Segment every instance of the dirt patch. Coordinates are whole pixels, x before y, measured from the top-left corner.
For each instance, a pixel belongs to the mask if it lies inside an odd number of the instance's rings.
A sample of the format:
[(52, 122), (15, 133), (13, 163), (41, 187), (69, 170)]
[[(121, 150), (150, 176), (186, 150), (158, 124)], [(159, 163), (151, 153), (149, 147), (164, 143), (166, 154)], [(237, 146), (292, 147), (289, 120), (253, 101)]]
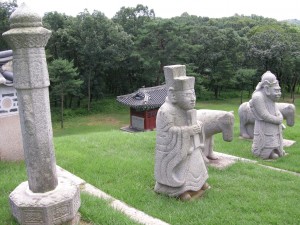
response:
[(90, 126), (95, 126), (103, 124), (118, 125), (122, 122), (121, 121), (115, 118), (111, 117), (94, 116), (89, 116), (87, 119), (87, 123), (86, 121), (85, 125)]
[(214, 160), (209, 160), (209, 165), (210, 165), (216, 168), (220, 169), (224, 169), (235, 163), (235, 160), (227, 157), (218, 155), (218, 159)]
[(92, 225), (94, 224), (81, 220), (80, 219), (79, 225)]

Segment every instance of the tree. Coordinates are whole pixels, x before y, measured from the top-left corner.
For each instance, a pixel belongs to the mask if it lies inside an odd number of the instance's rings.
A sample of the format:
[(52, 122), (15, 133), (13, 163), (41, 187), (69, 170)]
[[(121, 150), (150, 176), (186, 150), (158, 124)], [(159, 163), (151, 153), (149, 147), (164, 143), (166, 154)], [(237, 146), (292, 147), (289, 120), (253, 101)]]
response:
[[(10, 16), (17, 7), (17, 1), (15, 0), (11, 0), (13, 1), (5, 2), (0, 2), (0, 32), (1, 34), (3, 33), (10, 29), (9, 22), (9, 18)], [(0, 40), (0, 50), (5, 50), (9, 49), (9, 48), (7, 44), (4, 40), (2, 36), (3, 35), (1, 35)]]
[(250, 39), (250, 44), (249, 55), (256, 60), (259, 65), (264, 71), (268, 71), (268, 70), (272, 71), (276, 74), (280, 83), (282, 80), (282, 63), (287, 55), (289, 55), (290, 49), (290, 43), (287, 38), (283, 31), (278, 29), (279, 30), (274, 30), (270, 29), (255, 33)]
[(131, 7), (122, 7), (116, 14), (112, 19), (114, 22), (119, 24), (123, 27), (124, 31), (133, 36), (136, 37), (138, 33), (138, 30), (142, 28), (146, 22), (150, 21), (150, 20), (155, 18), (155, 14), (153, 9), (149, 10), (147, 6), (144, 6), (140, 4), (138, 4), (135, 8)]
[(74, 65), (72, 61), (71, 62), (67, 60), (61, 59), (56, 59), (51, 62), (48, 67), (49, 67), (49, 73), (51, 84), (51, 91), (54, 96), (56, 96), (60, 97), (61, 103), (61, 128), (65, 127), (64, 126), (63, 124), (64, 120), (64, 102), (65, 96), (70, 95), (74, 95), (78, 94), (78, 91), (83, 81), (79, 79), (78, 80), (78, 75), (77, 68), (74, 68)]
[(143, 75), (142, 79), (146, 85), (159, 85), (163, 83), (163, 67), (167, 65), (178, 64), (186, 64), (190, 63), (189, 58), (189, 54), (193, 56), (193, 46), (188, 43), (188, 39), (185, 39), (188, 34), (187, 30), (183, 30), (186, 28), (180, 26), (171, 19), (157, 19), (152, 21), (147, 22), (143, 28), (139, 30), (139, 34), (136, 39), (135, 44), (136, 49), (138, 49), (143, 63)]
[[(68, 16), (54, 12), (45, 14), (43, 22), (53, 33), (46, 47), (48, 61), (60, 58), (66, 59), (73, 62), (84, 82), (82, 86), (82, 92), (88, 100), (88, 111), (91, 101), (106, 95), (119, 95), (134, 91), (141, 86), (151, 86), (163, 84), (163, 66), (177, 64), (187, 65), (188, 73), (197, 76), (197, 82), (200, 92), (204, 90), (215, 92), (215, 98), (220, 97), (220, 92), (227, 89), (233, 89), (241, 91), (241, 98), (246, 87), (242, 89), (240, 85), (234, 86), (231, 81), (235, 79), (245, 79), (238, 69), (251, 68), (257, 69), (256, 75), (253, 79), (255, 84), (258, 77), (268, 69), (277, 75), (283, 91), (287, 88), (290, 92), (298, 81), (297, 72), (293, 72), (296, 64), (294, 59), (300, 51), (300, 28), (259, 16), (253, 15), (249, 16), (237, 15), (228, 18), (212, 19), (205, 17), (190, 16), (186, 13), (170, 19), (156, 18), (153, 10), (149, 10), (147, 6), (139, 5), (132, 8), (122, 7), (110, 21), (103, 13), (96, 11), (90, 13), (86, 10), (75, 17)], [(241, 77), (237, 77), (236, 70)]]
[(66, 59), (70, 61), (74, 60), (74, 65), (78, 68), (78, 51), (79, 45), (78, 34), (79, 32), (77, 28), (76, 23), (77, 22), (75, 18), (67, 15), (56, 12), (51, 12), (45, 14), (43, 18), (43, 22), (44, 26), (52, 31), (52, 35), (48, 42), (46, 47), (49, 59), (53, 60), (54, 59), (62, 58)]
[(240, 90), (240, 102), (242, 105), (243, 101), (243, 91), (245, 90), (249, 91), (249, 94), (252, 88), (253, 84), (253, 77), (255, 76), (256, 72), (256, 70), (254, 69), (239, 69), (235, 74), (235, 75), (233, 78), (233, 82), (238, 90)]

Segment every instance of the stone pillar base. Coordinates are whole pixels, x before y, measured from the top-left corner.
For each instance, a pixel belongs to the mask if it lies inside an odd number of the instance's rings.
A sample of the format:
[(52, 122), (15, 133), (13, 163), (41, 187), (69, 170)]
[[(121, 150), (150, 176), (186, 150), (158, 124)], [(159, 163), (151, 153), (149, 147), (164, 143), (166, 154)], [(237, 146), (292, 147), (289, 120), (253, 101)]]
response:
[(80, 206), (80, 189), (74, 184), (70, 181), (64, 178), (58, 177), (58, 186), (52, 191), (44, 193), (34, 193), (29, 190), (29, 186), (27, 181), (20, 184), (9, 196), (11, 208), (13, 215), (21, 225), (48, 225), (67, 224), (71, 223), (72, 225), (78, 215), (77, 212)]

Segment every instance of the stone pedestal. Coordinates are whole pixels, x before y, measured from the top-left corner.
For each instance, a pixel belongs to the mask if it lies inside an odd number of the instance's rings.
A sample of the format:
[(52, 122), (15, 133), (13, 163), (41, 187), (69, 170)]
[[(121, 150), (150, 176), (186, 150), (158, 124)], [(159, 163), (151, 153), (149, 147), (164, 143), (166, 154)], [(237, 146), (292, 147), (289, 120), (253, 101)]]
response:
[(79, 189), (72, 183), (68, 180), (63, 178), (59, 178), (58, 186), (52, 191), (44, 193), (34, 193), (29, 189), (28, 182), (23, 182), (11, 193), (9, 197), (13, 216), (17, 219), (20, 224), (41, 225), (50, 225), (61, 224), (73, 220), (80, 206), (80, 196)]

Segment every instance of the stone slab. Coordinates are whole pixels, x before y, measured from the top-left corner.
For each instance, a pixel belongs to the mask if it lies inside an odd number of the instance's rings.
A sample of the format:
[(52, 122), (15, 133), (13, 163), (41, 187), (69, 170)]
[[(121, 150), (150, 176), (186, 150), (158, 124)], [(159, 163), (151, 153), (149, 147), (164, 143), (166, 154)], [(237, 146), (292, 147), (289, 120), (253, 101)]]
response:
[(296, 141), (285, 139), (283, 139), (283, 147), (289, 147), (296, 143)]
[(215, 160), (209, 160), (209, 165), (216, 168), (220, 169), (224, 169), (230, 166), (236, 162), (237, 161), (232, 158), (228, 157), (224, 156), (226, 155), (221, 155), (217, 153), (216, 152), (216, 156), (219, 158)]
[[(289, 147), (296, 143), (296, 141), (285, 139), (283, 139), (283, 147)], [(246, 140), (247, 141), (251, 141), (252, 143), (253, 139), (249, 139), (239, 136), (239, 139)]]
[(3, 161), (17, 161), (24, 160), (24, 154), (22, 138), (19, 114), (17, 112), (16, 114), (3, 116), (0, 117), (0, 160)]
[(83, 188), (83, 187), (86, 183), (86, 181), (75, 175), (66, 170), (61, 167), (57, 165), (56, 166), (57, 176), (62, 178), (67, 179), (69, 180), (77, 186), (81, 188)]

